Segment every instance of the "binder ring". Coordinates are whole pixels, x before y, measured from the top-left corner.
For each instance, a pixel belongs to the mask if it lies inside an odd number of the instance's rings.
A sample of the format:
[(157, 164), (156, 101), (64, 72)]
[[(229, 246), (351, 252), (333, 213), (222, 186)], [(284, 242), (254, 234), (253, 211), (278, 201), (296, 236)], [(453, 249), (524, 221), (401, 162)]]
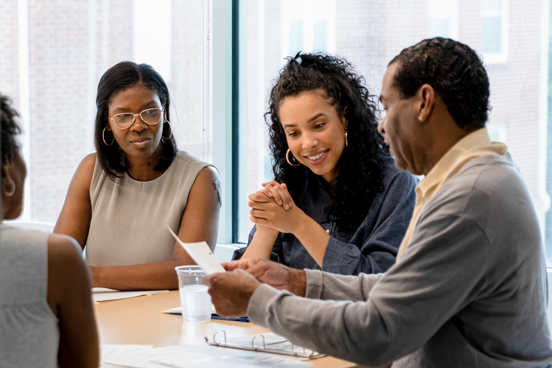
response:
[[(213, 336), (213, 342), (215, 345), (219, 345), (221, 344), (216, 341), (216, 336), (218, 332), (217, 330)], [(224, 345), (228, 344), (227, 343), (226, 333), (225, 330), (220, 330), (223, 332), (224, 336)], [(206, 336), (205, 338), (208, 343), (208, 339)]]
[[(253, 337), (253, 338), (251, 342), (252, 343), (252, 347), (254, 350), (258, 350), (258, 348), (255, 348), (254, 343), (255, 340), (257, 336)], [(259, 335), (262, 337), (263, 341), (263, 349), (266, 349), (265, 339), (264, 335)]]

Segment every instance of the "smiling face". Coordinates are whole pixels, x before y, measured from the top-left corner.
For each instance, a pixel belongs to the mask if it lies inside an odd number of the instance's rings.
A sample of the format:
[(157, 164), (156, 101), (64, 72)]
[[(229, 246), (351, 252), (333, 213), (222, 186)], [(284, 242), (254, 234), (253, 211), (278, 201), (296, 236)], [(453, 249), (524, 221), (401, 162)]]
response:
[(288, 146), (295, 157), (300, 163), (306, 166), (315, 174), (321, 176), (328, 182), (334, 178), (339, 160), (345, 147), (345, 127), (335, 108), (331, 105), (318, 93), (313, 91), (302, 93), (296, 96), (285, 98), (279, 107), (279, 116), (286, 135)]
[[(163, 146), (160, 144), (162, 135), (163, 119), (158, 123), (154, 125), (149, 125), (142, 121), (140, 117), (136, 116), (134, 122), (129, 128), (121, 129), (116, 126), (111, 118), (108, 118), (107, 129), (112, 132), (117, 142), (129, 158), (144, 159), (161, 157)], [(155, 108), (163, 108), (157, 93), (142, 84), (137, 84), (118, 93), (113, 97), (109, 105), (108, 112), (110, 116), (123, 113), (131, 113), (138, 114), (144, 110)]]
[(386, 144), (390, 146), (390, 154), (395, 157), (395, 165), (400, 169), (407, 170), (416, 175), (422, 174), (418, 168), (418, 157), (415, 156), (423, 151), (416, 148), (417, 136), (417, 132), (414, 130), (416, 126), (416, 106), (413, 102), (413, 99), (402, 99), (398, 90), (393, 84), (394, 77), (399, 63), (395, 62), (389, 66), (384, 76), (381, 91), (380, 100), (386, 113), (378, 128), (379, 132), (384, 135)]

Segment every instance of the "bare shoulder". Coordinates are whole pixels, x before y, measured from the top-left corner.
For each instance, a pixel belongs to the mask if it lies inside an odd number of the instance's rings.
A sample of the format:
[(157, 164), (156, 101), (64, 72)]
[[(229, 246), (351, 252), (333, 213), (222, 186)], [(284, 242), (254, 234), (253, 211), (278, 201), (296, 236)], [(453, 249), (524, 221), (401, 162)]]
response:
[(70, 186), (70, 190), (73, 189), (77, 191), (77, 193), (86, 194), (89, 192), (90, 188), (95, 167), (96, 159), (96, 153), (92, 153), (84, 157), (84, 158), (79, 165), (75, 173)]
[(217, 200), (220, 206), (222, 204), (221, 199), (221, 188), (219, 176), (218, 171), (214, 167), (210, 166), (206, 166), (201, 170), (197, 176), (191, 191), (192, 197), (196, 193), (201, 193), (204, 195), (210, 196), (214, 193)]
[(217, 170), (212, 166), (206, 166), (201, 170), (197, 176), (196, 180), (196, 184), (197, 182), (201, 182), (202, 184), (206, 184), (207, 182), (211, 182), (211, 183), (215, 180), (219, 181), (219, 175)]
[(88, 179), (91, 181), (95, 166), (97, 154), (95, 153), (91, 153), (84, 157), (77, 169), (75, 174), (75, 178)]
[(85, 156), (81, 162), (80, 166), (81, 165), (84, 165), (93, 169), (95, 165), (95, 162), (97, 157), (97, 153), (93, 152)]
[(75, 240), (66, 235), (52, 234), (48, 240), (48, 286), (47, 301), (54, 314), (58, 315), (58, 308), (61, 302), (70, 296), (77, 297), (76, 295), (82, 293), (82, 289), (88, 292), (92, 286), (90, 279), (89, 271), (84, 261), (81, 249)]
[(48, 263), (56, 268), (51, 270), (56, 273), (65, 273), (70, 274), (70, 270), (85, 269), (85, 263), (82, 254), (82, 250), (76, 241), (69, 236), (57, 234), (51, 234), (48, 240)]

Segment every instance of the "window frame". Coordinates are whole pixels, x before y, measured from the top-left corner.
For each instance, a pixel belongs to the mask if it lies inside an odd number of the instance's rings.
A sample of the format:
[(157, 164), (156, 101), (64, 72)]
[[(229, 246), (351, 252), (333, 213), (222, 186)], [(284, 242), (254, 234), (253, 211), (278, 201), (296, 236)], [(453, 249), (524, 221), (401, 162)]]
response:
[[(510, 4), (509, 0), (502, 0), (502, 10), (486, 10), (482, 9), (481, 18), (483, 24), (483, 18), (488, 17), (501, 17), (501, 41), (500, 52), (494, 53), (487, 53), (483, 52), (483, 58), (486, 64), (504, 64), (508, 63), (509, 59), (509, 32)], [(482, 35), (483, 37), (483, 30)]]

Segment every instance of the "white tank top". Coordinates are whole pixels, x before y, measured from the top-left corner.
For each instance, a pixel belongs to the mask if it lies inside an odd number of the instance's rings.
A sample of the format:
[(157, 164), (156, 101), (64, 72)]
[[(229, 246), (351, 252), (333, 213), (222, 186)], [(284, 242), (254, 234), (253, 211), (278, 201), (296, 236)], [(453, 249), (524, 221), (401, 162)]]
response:
[(56, 368), (59, 342), (58, 318), (54, 315), (47, 302), (48, 242), (49, 234), (35, 231), (23, 230), (6, 225), (0, 223), (0, 367), (19, 367)]
[(181, 221), (187, 202), (188, 196), (198, 174), (205, 167), (211, 165), (198, 159), (183, 151), (179, 151), (168, 169), (159, 177), (150, 181), (136, 181), (126, 173), (114, 180), (106, 176), (97, 159), (95, 166), (90, 189), (92, 216), (86, 246), (86, 256), (90, 266), (114, 266), (142, 264), (170, 260), (176, 242), (165, 226), (169, 225), (174, 232), (178, 233)]

